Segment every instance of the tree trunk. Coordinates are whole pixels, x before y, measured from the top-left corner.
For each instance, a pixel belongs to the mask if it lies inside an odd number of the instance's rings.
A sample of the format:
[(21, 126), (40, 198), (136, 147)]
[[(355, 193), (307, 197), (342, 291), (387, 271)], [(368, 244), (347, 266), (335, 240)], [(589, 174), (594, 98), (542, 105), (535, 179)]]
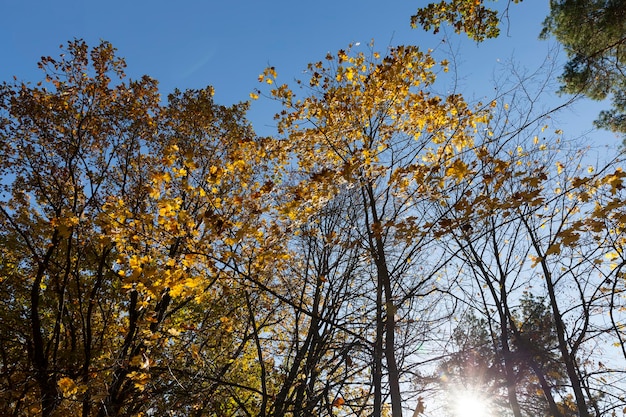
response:
[[(379, 309), (382, 309), (383, 302), (385, 307), (384, 313), (379, 310), (378, 320), (384, 320), (384, 328), (385, 337), (383, 351), (388, 371), (388, 379), (392, 408), (392, 417), (402, 417), (402, 404), (399, 383), (399, 374), (395, 354), (395, 311), (396, 307), (393, 302), (393, 293), (391, 283), (391, 279), (387, 265), (382, 234), (382, 225), (376, 208), (373, 187), (369, 183), (366, 188), (367, 194), (365, 201), (372, 215), (372, 226), (370, 232), (370, 243), (373, 239), (373, 246), (371, 249), (373, 253), (377, 272), (377, 295), (382, 291), (382, 295), (377, 300)], [(377, 338), (380, 336), (377, 331)], [(377, 329), (383, 327), (379, 325)]]
[(566, 338), (565, 331), (565, 327), (559, 307), (551, 272), (545, 260), (545, 253), (542, 252), (538, 242), (530, 227), (525, 220), (524, 225), (529, 232), (536, 254), (540, 257), (542, 271), (544, 275), (554, 321), (555, 329), (557, 336), (559, 350), (561, 354), (561, 359), (565, 365), (567, 374), (573, 390), (578, 410), (579, 417), (591, 417), (583, 391), (580, 379), (578, 375), (574, 357), (574, 352), (570, 352)]
[(43, 259), (38, 262), (38, 267), (36, 276), (31, 289), (30, 299), (31, 303), (30, 317), (32, 337), (32, 348), (30, 353), (32, 357), (35, 377), (40, 391), (40, 399), (42, 410), (42, 417), (47, 417), (52, 415), (58, 404), (59, 400), (58, 390), (55, 377), (49, 370), (44, 339), (42, 334), (41, 321), (39, 314), (40, 290), (43, 279), (49, 263), (59, 241), (56, 230), (52, 237), (51, 243)]

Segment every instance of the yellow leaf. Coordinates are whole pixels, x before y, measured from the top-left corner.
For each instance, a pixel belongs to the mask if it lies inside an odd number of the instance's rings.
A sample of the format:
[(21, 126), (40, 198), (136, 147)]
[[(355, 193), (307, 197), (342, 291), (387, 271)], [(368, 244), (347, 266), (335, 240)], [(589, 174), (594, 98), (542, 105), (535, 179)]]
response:
[(561, 162), (556, 162), (557, 172), (559, 174), (561, 174), (563, 172), (564, 166)]
[(531, 268), (534, 268), (538, 263), (542, 261), (542, 259), (541, 257), (537, 257), (532, 255), (528, 256), (530, 257), (532, 263), (531, 264)]
[(605, 180), (611, 187), (611, 191), (614, 195), (617, 191), (617, 190), (623, 188), (622, 181), (623, 177), (626, 176), (626, 174), (620, 169), (622, 168), (618, 168), (615, 172), (615, 173), (608, 175), (605, 179)]
[(353, 79), (354, 75), (354, 69), (351, 67), (349, 67), (346, 72), (346, 78), (351, 81)]
[(140, 391), (144, 391), (146, 386), (148, 383), (150, 379), (150, 375), (146, 373), (134, 371), (130, 373), (126, 376), (134, 382), (135, 389), (136, 388)]
[(151, 187), (149, 195), (151, 199), (158, 199), (160, 196), (160, 192), (159, 188), (155, 187)]
[(167, 331), (170, 335), (175, 337), (180, 335), (182, 333), (176, 329), (172, 328), (169, 328)]
[(457, 158), (451, 166), (447, 168), (446, 173), (447, 176), (455, 177), (457, 183), (463, 180), (468, 173), (468, 168), (466, 164), (461, 160)]
[(74, 381), (70, 378), (66, 377), (62, 377), (57, 383), (60, 390), (63, 396), (66, 397), (76, 394), (78, 390), (78, 388)]
[(129, 365), (135, 367), (139, 367), (143, 363), (143, 359), (142, 355), (134, 355), (129, 362)]
[(230, 332), (229, 333), (233, 331), (233, 326), (231, 320), (227, 317), (224, 316), (220, 318), (220, 321), (226, 332)]

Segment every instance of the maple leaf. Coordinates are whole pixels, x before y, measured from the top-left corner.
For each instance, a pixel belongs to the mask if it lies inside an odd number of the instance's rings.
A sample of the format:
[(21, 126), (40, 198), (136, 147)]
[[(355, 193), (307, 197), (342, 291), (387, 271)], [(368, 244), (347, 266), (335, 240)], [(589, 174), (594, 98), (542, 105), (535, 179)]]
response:
[(345, 400), (341, 397), (337, 397), (332, 403), (333, 407), (341, 407), (345, 404)]
[(556, 242), (552, 244), (551, 244), (547, 250), (546, 249), (545, 256), (547, 256), (553, 254), (557, 255), (561, 253), (561, 244)]
[(572, 247), (576, 245), (580, 238), (580, 234), (577, 230), (571, 229), (566, 229), (559, 232), (559, 236), (561, 240), (564, 245)]
[(59, 389), (64, 397), (68, 397), (73, 395), (78, 392), (78, 388), (74, 380), (68, 377), (63, 377), (57, 382)]
[(446, 170), (446, 175), (454, 178), (458, 184), (470, 173), (467, 165), (461, 159), (456, 159)]

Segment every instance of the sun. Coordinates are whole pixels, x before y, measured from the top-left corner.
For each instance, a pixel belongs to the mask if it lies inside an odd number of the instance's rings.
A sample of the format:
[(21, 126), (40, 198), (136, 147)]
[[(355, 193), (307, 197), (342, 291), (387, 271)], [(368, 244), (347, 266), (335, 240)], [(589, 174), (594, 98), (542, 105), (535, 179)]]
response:
[(453, 417), (491, 417), (489, 400), (478, 393), (467, 391), (465, 392), (461, 392), (455, 395), (453, 399)]

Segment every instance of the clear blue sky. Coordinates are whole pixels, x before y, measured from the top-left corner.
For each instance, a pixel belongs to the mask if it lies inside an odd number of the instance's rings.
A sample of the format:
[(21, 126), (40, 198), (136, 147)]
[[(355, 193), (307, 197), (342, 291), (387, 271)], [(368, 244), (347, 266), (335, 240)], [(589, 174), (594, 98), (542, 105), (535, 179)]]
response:
[[(251, 90), (258, 86), (257, 76), (268, 64), (276, 67), (281, 81), (288, 82), (301, 75), (307, 63), (322, 59), (327, 52), (345, 48), (350, 42), (360, 42), (363, 48), (373, 39), (381, 53), (389, 45), (414, 43), (424, 48), (446, 49), (449, 45), (459, 54), (462, 91), (469, 97), (489, 97), (493, 93), (492, 74), (503, 67), (502, 63), (512, 58), (531, 70), (543, 61), (553, 44), (537, 39), (543, 19), (548, 11), (548, 0), (527, 0), (511, 7), (510, 22), (503, 27), (503, 37), (479, 45), (449, 32), (449, 41), (442, 46), (443, 35), (431, 35), (409, 27), (410, 15), (428, 0), (319, 0), (312, 2), (293, 0), (260, 1), (256, 0), (152, 0), (100, 1), (90, 0), (0, 0), (0, 80), (8, 80), (14, 75), (23, 80), (36, 81), (40, 78), (36, 64), (42, 55), (59, 56), (59, 45), (75, 38), (83, 38), (91, 45), (96, 45), (101, 39), (110, 41), (127, 60), (129, 77), (136, 78), (146, 73), (159, 80), (162, 93), (166, 94), (174, 89), (200, 88), (209, 85), (215, 86), (217, 102), (227, 104), (247, 99)], [(584, 103), (562, 117), (563, 129), (576, 134), (591, 127), (591, 122), (601, 107), (595, 103)], [(268, 134), (273, 106), (262, 100), (254, 103), (250, 117), (257, 131)], [(600, 142), (617, 143), (612, 134), (604, 132), (593, 136)]]

